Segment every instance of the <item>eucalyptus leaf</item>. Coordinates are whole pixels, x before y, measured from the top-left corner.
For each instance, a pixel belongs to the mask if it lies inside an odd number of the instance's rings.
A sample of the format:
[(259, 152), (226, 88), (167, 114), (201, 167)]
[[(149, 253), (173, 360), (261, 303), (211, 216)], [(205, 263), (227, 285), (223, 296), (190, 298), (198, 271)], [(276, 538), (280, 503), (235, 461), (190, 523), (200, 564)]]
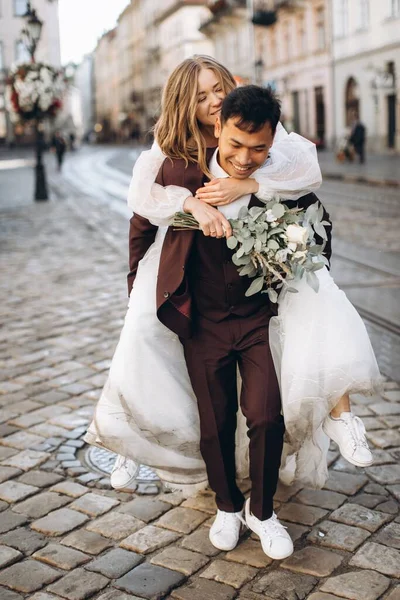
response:
[(292, 293), (299, 293), (299, 290), (295, 288), (291, 287), (287, 286), (289, 287), (286, 287), (286, 291)]
[(238, 241), (234, 236), (230, 236), (227, 240), (227, 244), (228, 248), (233, 250), (238, 245)]
[(313, 272), (317, 271), (321, 269), (325, 266), (323, 262), (314, 262), (312, 266), (312, 270)]
[(319, 290), (319, 281), (317, 276), (316, 276), (314, 272), (307, 272), (306, 276), (306, 280), (307, 282), (313, 290), (317, 293)]
[(277, 241), (270, 239), (267, 243), (268, 248), (272, 250), (278, 250), (280, 247)]
[(252, 262), (249, 263), (240, 269), (239, 274), (241, 276), (248, 275), (249, 277), (253, 277), (257, 272)]
[(268, 296), (270, 300), (272, 303), (276, 303), (278, 299), (278, 294), (274, 289), (270, 288), (266, 291), (268, 292)]
[(279, 203), (277, 203), (273, 205), (271, 210), (272, 210), (273, 215), (278, 219), (282, 217), (285, 213), (285, 209), (283, 205)]
[(250, 214), (253, 219), (257, 219), (260, 216), (265, 212), (265, 208), (263, 207), (252, 207), (249, 211)]
[(319, 222), (314, 224), (314, 229), (315, 231), (322, 239), (327, 240), (327, 235), (324, 226), (322, 226)]
[(261, 252), (262, 247), (262, 243), (260, 239), (256, 239), (255, 243), (254, 244), (254, 248), (256, 252)]
[(253, 248), (254, 244), (254, 238), (250, 237), (250, 238), (244, 240), (242, 248), (246, 254), (250, 252)]
[(254, 278), (251, 284), (245, 294), (246, 298), (257, 293), (261, 291), (264, 284), (264, 277), (259, 277), (255, 279)]
[(241, 266), (249, 264), (251, 261), (251, 259), (249, 255), (245, 255), (240, 257), (237, 257), (237, 253), (235, 253), (232, 257), (232, 261), (235, 266)]
[(246, 206), (242, 206), (239, 211), (238, 218), (239, 219), (245, 219), (248, 214), (248, 208)]

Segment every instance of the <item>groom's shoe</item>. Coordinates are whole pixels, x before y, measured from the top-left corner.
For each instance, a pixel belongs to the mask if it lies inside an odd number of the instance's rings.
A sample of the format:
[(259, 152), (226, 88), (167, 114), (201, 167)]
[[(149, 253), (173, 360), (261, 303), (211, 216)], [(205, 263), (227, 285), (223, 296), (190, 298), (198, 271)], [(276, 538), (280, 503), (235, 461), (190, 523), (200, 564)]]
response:
[(268, 519), (264, 520), (260, 520), (251, 513), (250, 508), (250, 498), (245, 503), (245, 518), (247, 526), (255, 533), (259, 536), (264, 553), (269, 557), (276, 560), (281, 560), (290, 556), (294, 552), (293, 543), (284, 526), (279, 521), (275, 513)]
[(243, 516), (243, 510), (239, 512), (233, 513), (218, 510), (217, 515), (213, 524), (210, 529), (209, 538), (214, 547), (224, 551), (230, 551), (234, 549), (238, 542), (240, 533), (241, 525), (245, 523)]
[(374, 461), (365, 436), (365, 427), (361, 419), (350, 412), (342, 412), (339, 418), (334, 418), (328, 415), (323, 424), (323, 429), (330, 439), (336, 442), (343, 457), (352, 464), (359, 467), (366, 467), (372, 465)]

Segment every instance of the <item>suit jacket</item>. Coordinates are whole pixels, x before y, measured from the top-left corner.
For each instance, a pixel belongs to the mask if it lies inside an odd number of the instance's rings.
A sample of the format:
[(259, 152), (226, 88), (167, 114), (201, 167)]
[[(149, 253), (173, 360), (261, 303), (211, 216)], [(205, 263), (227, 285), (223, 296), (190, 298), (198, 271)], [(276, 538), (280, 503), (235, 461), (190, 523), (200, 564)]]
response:
[[(156, 297), (157, 315), (162, 323), (182, 338), (190, 338), (192, 327), (192, 304), (188, 281), (185, 272), (196, 231), (176, 231), (170, 226), (166, 234), (161, 254), (158, 276)], [(138, 264), (154, 241), (158, 227), (151, 224), (147, 219), (135, 214), (130, 221), (129, 244), (129, 260), (130, 272), (128, 276), (128, 290), (130, 294), (137, 272)], [(203, 185), (205, 177), (196, 164), (190, 162), (187, 167), (182, 159), (172, 160), (166, 158), (155, 181), (163, 186), (172, 185), (178, 185), (189, 189), (192, 194)], [(315, 194), (310, 193), (294, 201), (284, 201), (289, 207), (296, 206), (306, 208), (318, 200)], [(324, 254), (330, 261), (331, 251), (331, 233), (329, 229), (327, 243)], [(256, 197), (252, 196), (250, 206), (263, 205)], [(214, 149), (209, 149), (207, 156), (208, 160), (213, 155)], [(324, 210), (324, 219), (329, 221), (329, 214)]]

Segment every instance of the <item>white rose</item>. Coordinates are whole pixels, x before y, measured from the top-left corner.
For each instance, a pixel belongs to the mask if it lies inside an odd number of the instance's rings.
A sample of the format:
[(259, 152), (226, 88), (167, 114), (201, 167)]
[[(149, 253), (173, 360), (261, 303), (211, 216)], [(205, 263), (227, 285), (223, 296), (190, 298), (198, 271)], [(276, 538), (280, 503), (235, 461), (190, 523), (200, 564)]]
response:
[(305, 228), (296, 224), (291, 224), (287, 227), (286, 234), (289, 242), (294, 243), (300, 245), (306, 245), (308, 238), (308, 230)]

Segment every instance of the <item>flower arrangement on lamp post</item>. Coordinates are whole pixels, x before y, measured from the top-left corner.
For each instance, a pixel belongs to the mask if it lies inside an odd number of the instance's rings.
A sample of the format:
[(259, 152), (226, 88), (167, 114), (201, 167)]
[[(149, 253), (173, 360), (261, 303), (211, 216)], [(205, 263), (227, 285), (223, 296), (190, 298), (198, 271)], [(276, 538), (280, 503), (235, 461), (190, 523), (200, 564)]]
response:
[(47, 200), (48, 196), (45, 172), (42, 156), (44, 147), (43, 122), (46, 118), (55, 117), (58, 111), (62, 106), (62, 99), (65, 88), (65, 81), (63, 72), (47, 64), (35, 62), (35, 54), (37, 46), (40, 40), (43, 23), (38, 17), (36, 12), (28, 1), (27, 6), (27, 12), (24, 16), (26, 27), (20, 32), (31, 58), (31, 63), (21, 64), (10, 71), (7, 81), (7, 88), (6, 97), (11, 119), (15, 123), (20, 121), (25, 122), (33, 121), (35, 125), (36, 141), (36, 163), (35, 200)]

